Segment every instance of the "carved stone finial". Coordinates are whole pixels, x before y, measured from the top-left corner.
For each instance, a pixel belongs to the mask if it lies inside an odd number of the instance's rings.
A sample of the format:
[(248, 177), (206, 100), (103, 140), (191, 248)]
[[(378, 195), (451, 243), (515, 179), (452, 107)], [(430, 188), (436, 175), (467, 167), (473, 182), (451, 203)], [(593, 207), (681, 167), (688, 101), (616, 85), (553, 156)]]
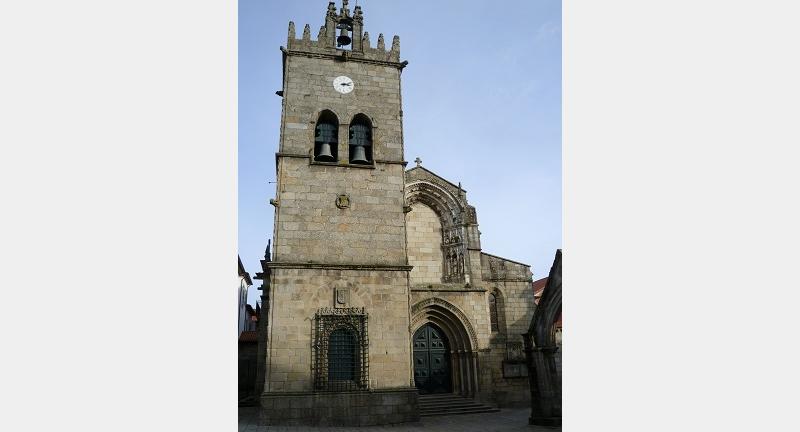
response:
[(328, 8), (326, 14), (326, 21), (331, 19), (335, 20), (336, 19), (338, 15), (336, 11), (335, 3), (333, 2), (329, 2)]
[(415, 162), (417, 167), (421, 167), (422, 161), (418, 156), (414, 161)]
[(364, 32), (364, 34), (362, 38), (362, 43), (364, 48), (370, 48), (369, 32)]
[(357, 2), (356, 5), (354, 9), (354, 19), (356, 22), (363, 23), (363, 13), (361, 7), (357, 5)]
[(400, 47), (400, 41), (399, 36), (395, 35), (393, 38), (391, 50), (394, 51), (399, 51)]
[(385, 50), (385, 48), (384, 37), (382, 33), (380, 33), (378, 39), (377, 45), (377, 49), (381, 50)]
[(318, 41), (322, 41), (326, 36), (326, 28), (325, 26), (321, 26), (319, 31), (317, 39)]
[(309, 24), (306, 24), (304, 28), (302, 39), (304, 41), (310, 41), (310, 28)]
[(288, 38), (289, 40), (293, 40), (296, 38), (296, 34), (295, 25), (293, 21), (291, 21), (289, 22), (288, 33)]

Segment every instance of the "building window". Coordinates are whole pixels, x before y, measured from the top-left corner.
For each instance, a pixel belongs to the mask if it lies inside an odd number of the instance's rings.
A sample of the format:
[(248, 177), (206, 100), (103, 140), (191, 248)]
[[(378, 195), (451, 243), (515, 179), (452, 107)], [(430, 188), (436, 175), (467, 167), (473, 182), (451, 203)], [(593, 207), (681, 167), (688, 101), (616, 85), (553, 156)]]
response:
[(314, 322), (315, 330), (314, 353), (314, 387), (316, 391), (345, 391), (368, 390), (368, 356), (367, 315), (362, 308), (323, 308), (316, 313)]
[(497, 301), (496, 295), (493, 293), (489, 293), (489, 306), (491, 329), (492, 332), (498, 332), (499, 330), (498, 320)]
[(372, 164), (372, 126), (367, 116), (358, 113), (351, 122), (349, 130), (349, 162), (355, 164)]
[(336, 162), (338, 159), (338, 119), (330, 110), (324, 110), (320, 115), (316, 124), (315, 130), (314, 147), (314, 160), (322, 162)]
[(358, 343), (355, 334), (352, 330), (345, 328), (341, 328), (331, 332), (328, 348), (328, 377), (329, 381), (355, 381), (357, 378), (358, 362)]

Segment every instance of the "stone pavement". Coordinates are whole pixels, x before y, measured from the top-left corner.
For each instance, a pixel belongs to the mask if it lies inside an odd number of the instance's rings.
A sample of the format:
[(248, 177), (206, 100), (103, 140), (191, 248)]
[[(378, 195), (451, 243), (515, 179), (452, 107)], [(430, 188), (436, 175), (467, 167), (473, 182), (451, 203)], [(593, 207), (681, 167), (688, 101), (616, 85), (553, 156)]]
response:
[(423, 417), (420, 422), (394, 425), (359, 427), (317, 427), (291, 426), (257, 426), (257, 408), (251, 408), (239, 407), (239, 432), (310, 432), (315, 431), (324, 432), (345, 431), (368, 432), (389, 430), (395, 432), (411, 431), (416, 432), (431, 431), (454, 432), (492, 432), (497, 431), (560, 432), (562, 427), (531, 426), (527, 424), (530, 409), (503, 409), (499, 412), (493, 413), (431, 417)]

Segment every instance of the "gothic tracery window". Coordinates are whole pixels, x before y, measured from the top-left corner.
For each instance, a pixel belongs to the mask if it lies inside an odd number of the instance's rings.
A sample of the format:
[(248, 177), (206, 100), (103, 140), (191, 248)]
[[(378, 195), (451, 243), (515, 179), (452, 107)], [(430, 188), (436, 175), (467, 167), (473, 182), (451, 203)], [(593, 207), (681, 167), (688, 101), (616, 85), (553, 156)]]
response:
[(490, 316), (491, 332), (498, 332), (499, 330), (498, 318), (497, 305), (497, 299), (495, 293), (489, 293), (489, 308)]

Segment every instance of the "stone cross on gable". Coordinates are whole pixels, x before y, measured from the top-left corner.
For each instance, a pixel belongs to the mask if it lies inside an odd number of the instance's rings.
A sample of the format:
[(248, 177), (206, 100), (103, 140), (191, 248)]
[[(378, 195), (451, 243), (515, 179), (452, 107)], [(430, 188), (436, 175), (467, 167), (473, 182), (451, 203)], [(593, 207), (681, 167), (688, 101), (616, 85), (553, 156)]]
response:
[(417, 167), (420, 167), (421, 166), (422, 160), (418, 157), (413, 161), (415, 162)]

